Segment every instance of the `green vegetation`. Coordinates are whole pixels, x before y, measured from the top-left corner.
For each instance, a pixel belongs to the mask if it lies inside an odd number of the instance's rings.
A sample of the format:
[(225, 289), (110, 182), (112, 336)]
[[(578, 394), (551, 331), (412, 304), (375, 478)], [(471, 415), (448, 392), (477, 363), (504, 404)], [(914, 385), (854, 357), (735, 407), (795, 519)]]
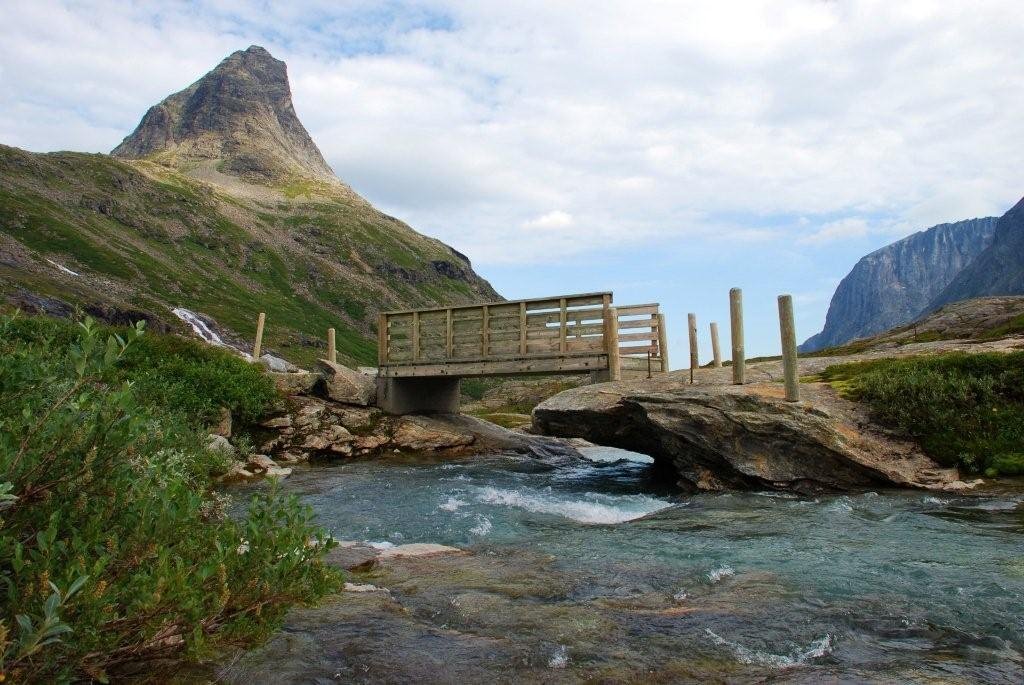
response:
[(255, 496), (239, 519), (225, 516), (228, 498), (212, 490), (213, 475), (225, 467), (224, 458), (206, 450), (196, 429), (220, 406), (229, 406), (242, 417), (254, 419), (273, 398), (272, 390), (253, 367), (230, 356), (188, 341), (144, 335), (141, 329), (103, 331), (90, 321), (77, 325), (45, 319), (4, 316), (0, 318), (0, 544), (0, 680), (46, 682), (92, 679), (104, 681), (122, 664), (156, 656), (201, 656), (219, 645), (249, 643), (267, 636), (291, 604), (316, 601), (337, 586), (339, 577), (320, 560), (332, 542), (297, 501), (272, 492)]
[(1024, 475), (1024, 351), (1010, 354), (975, 354), (953, 353), (897, 359), (884, 359), (831, 366), (819, 376), (847, 397), (865, 402), (884, 425), (903, 430), (918, 440), (925, 452), (944, 465), (958, 465), (972, 472), (984, 471), (988, 475)]

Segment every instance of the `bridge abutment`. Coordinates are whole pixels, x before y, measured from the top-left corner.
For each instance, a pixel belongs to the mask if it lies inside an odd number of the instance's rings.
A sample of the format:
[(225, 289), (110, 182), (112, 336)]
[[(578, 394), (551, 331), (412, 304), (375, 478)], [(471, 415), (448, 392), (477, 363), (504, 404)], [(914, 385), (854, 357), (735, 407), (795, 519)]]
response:
[(398, 378), (378, 377), (377, 403), (380, 409), (389, 414), (398, 415), (418, 413), (458, 413), (460, 405), (460, 377), (435, 376), (433, 377), (402, 377)]

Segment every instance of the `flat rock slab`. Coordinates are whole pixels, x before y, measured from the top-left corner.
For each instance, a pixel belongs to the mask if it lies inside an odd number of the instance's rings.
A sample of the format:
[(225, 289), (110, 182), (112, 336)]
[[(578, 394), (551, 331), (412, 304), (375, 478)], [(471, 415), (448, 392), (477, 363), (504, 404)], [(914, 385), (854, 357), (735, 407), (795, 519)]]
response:
[(466, 551), (455, 547), (432, 543), (411, 543), (388, 548), (381, 550), (378, 559), (383, 560), (399, 558), (416, 557), (429, 557), (452, 554), (456, 555), (469, 554)]

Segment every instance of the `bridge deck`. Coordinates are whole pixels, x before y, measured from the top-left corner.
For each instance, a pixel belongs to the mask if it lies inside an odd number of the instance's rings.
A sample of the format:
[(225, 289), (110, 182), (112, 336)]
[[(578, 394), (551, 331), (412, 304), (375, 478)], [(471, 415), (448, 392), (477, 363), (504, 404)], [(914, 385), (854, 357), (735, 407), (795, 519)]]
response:
[(612, 292), (601, 292), (473, 305), (382, 313), (379, 322), (379, 373), (383, 378), (436, 377), (607, 372), (611, 378), (619, 377), (620, 369), (635, 369), (634, 373), (659, 372), (667, 367), (664, 351), (665, 336), (657, 304), (612, 308)]

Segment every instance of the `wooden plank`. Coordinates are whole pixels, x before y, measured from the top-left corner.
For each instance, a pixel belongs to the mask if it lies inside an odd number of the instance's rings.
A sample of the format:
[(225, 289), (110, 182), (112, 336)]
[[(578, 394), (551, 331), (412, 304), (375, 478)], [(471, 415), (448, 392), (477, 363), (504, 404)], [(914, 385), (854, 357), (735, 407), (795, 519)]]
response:
[(461, 361), (433, 364), (389, 365), (381, 368), (381, 376), (388, 377), (453, 376), (457, 377), (491, 375), (509, 375), (527, 373), (576, 373), (599, 370), (608, 368), (608, 358), (606, 354), (589, 354), (581, 356), (565, 356), (535, 359), (526, 358), (505, 360)]
[(650, 328), (653, 329), (657, 327), (657, 322), (648, 318), (633, 320), (628, 320), (624, 321), (620, 319), (618, 325), (619, 330), (630, 329)]
[(649, 352), (654, 355), (657, 351), (657, 347), (653, 345), (648, 345), (646, 346), (640, 346), (620, 347), (619, 350), (620, 355), (628, 355), (643, 354), (645, 355)]
[(620, 342), (645, 341), (655, 341), (659, 338), (657, 332), (651, 331), (653, 332), (632, 333), (621, 335), (619, 337)]
[(384, 365), (388, 360), (388, 316), (381, 312), (378, 316), (378, 366)]
[(659, 313), (660, 309), (660, 305), (656, 303), (620, 306), (616, 308), (618, 312), (618, 317), (621, 319), (628, 316), (645, 315), (655, 315)]
[[(468, 309), (478, 309), (484, 305), (493, 306), (513, 305), (522, 302), (533, 308), (534, 304), (555, 302), (550, 308), (557, 308), (560, 297), (546, 297), (542, 298), (532, 298), (517, 300), (496, 301), (463, 305), (456, 305), (451, 308), (456, 312)], [(605, 295), (612, 295), (608, 292), (600, 292), (596, 293), (586, 293), (565, 295), (564, 297), (575, 305), (592, 304), (601, 304)], [(415, 311), (422, 313), (427, 312), (444, 312), (447, 307), (400, 310), (384, 312), (390, 316), (395, 315), (407, 315)]]

